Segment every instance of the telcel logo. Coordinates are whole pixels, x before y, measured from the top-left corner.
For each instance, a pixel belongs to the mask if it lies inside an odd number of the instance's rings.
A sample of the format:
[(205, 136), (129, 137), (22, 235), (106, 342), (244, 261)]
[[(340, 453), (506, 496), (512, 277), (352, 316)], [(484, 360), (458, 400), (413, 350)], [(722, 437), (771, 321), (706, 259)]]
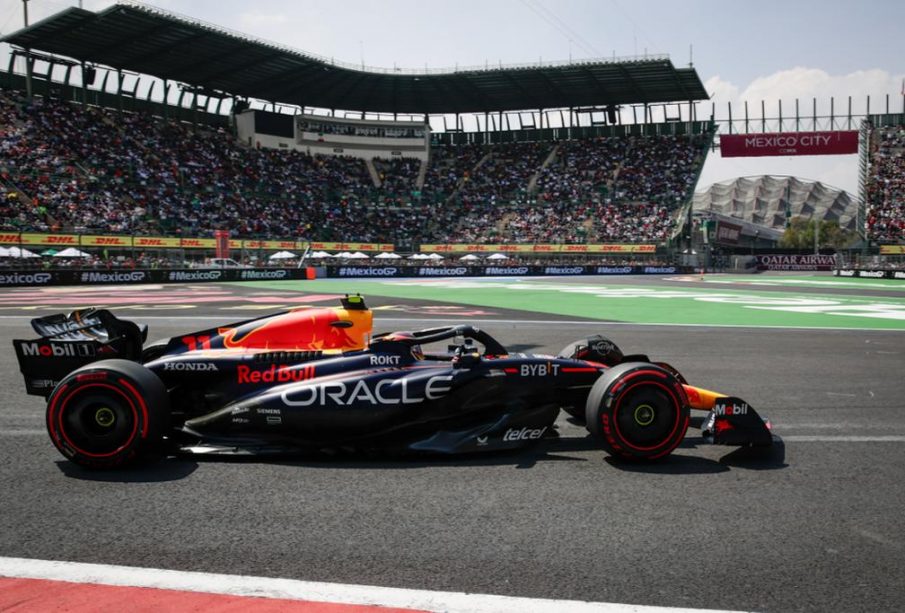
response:
[(545, 432), (547, 428), (544, 427), (539, 429), (531, 429), (527, 428), (515, 429), (508, 429), (501, 439), (505, 442), (509, 442), (531, 440), (537, 440), (541, 438)]

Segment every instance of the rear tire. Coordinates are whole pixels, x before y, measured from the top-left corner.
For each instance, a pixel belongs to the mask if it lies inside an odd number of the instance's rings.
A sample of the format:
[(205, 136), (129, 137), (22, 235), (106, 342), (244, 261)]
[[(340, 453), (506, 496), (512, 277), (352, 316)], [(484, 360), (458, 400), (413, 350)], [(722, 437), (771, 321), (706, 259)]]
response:
[(685, 393), (679, 380), (669, 371), (650, 363), (630, 362), (609, 369), (596, 381), (588, 397), (585, 414), (588, 430), (601, 441), (611, 455), (627, 459), (654, 460), (668, 455), (680, 444), (688, 428), (690, 411)]
[(48, 400), (46, 423), (52, 442), (65, 457), (76, 464), (90, 468), (113, 468), (126, 465), (159, 446), (169, 420), (170, 406), (166, 388), (159, 378), (144, 366), (125, 360), (106, 360), (87, 365), (72, 372), (58, 384)]

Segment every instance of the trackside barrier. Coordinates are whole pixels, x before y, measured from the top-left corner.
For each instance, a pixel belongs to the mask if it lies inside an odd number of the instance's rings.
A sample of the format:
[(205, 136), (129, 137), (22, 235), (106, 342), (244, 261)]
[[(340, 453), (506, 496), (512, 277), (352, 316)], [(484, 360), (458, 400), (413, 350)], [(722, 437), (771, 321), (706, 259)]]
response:
[(387, 278), (414, 277), (494, 277), (517, 276), (559, 276), (604, 275), (671, 274), (692, 272), (691, 267), (665, 266), (614, 266), (592, 265), (536, 265), (514, 266), (448, 266), (436, 267), (432, 266), (418, 267), (394, 266), (328, 266), (323, 269), (327, 278), (350, 278), (373, 277)]
[(856, 278), (891, 279), (905, 280), (905, 270), (871, 269), (859, 269), (846, 268), (835, 270), (835, 276), (839, 277)]
[(310, 280), (318, 277), (341, 278), (464, 277), (549, 276), (676, 274), (694, 272), (691, 267), (666, 266), (533, 265), (529, 266), (473, 266), (417, 267), (395, 266), (341, 266), (311, 267), (300, 269), (176, 269), (128, 270), (0, 270), (0, 287), (82, 285), (143, 284), (217, 282), (276, 280)]
[(170, 269), (134, 270), (0, 270), (0, 287), (33, 286), (89, 285), (201, 282), (234, 281), (287, 280), (301, 280), (314, 278), (314, 268), (300, 269)]

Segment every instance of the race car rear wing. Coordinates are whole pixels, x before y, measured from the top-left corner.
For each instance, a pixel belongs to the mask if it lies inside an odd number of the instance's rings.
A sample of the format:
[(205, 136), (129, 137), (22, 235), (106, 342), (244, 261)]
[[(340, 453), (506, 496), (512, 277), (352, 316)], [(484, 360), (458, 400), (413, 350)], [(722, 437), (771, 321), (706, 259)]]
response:
[(56, 314), (33, 319), (31, 325), (40, 338), (29, 340), (14, 340), (13, 344), (20, 368), (25, 380), (27, 393), (47, 397), (65, 376), (79, 367), (98, 360), (116, 358), (136, 361), (140, 358), (143, 344), (147, 337), (147, 327), (117, 318), (107, 310), (90, 308), (75, 311), (69, 314)]

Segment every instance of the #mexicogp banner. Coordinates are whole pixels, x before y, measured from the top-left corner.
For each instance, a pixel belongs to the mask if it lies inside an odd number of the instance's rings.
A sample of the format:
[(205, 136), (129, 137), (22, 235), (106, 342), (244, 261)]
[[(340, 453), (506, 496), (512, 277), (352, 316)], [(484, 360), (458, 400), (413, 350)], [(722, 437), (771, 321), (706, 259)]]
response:
[(491, 253), (495, 252), (524, 254), (557, 253), (594, 254), (607, 253), (629, 254), (634, 253), (656, 253), (656, 245), (650, 244), (424, 244), (420, 246), (422, 252), (452, 253)]
[(822, 132), (798, 132), (751, 134), (720, 135), (720, 143), (721, 157), (743, 157), (821, 155), (853, 154), (858, 152), (858, 131), (824, 131)]

